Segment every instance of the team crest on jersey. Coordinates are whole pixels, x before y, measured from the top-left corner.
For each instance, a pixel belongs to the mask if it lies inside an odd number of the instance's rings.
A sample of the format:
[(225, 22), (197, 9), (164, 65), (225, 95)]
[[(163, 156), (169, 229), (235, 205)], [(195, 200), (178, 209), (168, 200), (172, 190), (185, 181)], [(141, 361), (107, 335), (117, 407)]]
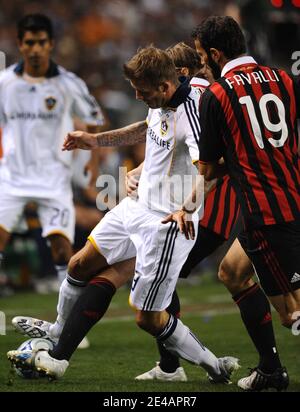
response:
[(48, 110), (52, 110), (55, 106), (57, 102), (57, 100), (53, 97), (48, 97), (45, 99), (45, 103)]
[(169, 127), (167, 122), (166, 120), (162, 120), (161, 123), (161, 128), (160, 130), (162, 135), (166, 135), (167, 131), (168, 131), (168, 127)]

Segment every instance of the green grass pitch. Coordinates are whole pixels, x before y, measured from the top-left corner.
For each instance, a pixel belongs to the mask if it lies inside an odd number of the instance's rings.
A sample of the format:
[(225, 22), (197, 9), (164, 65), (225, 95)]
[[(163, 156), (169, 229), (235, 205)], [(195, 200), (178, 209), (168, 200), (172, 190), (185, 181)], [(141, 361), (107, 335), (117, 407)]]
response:
[[(185, 280), (179, 283), (178, 290), (182, 303), (182, 319), (217, 356), (231, 355), (239, 357), (242, 368), (233, 376), (233, 385), (213, 385), (208, 382), (204, 371), (200, 368), (182, 361), (188, 377), (188, 382), (183, 383), (143, 382), (133, 381), (135, 376), (152, 368), (159, 357), (156, 350), (155, 339), (138, 329), (134, 322), (134, 313), (128, 305), (128, 289), (124, 288), (115, 295), (109, 311), (101, 322), (95, 326), (89, 334), (91, 345), (88, 350), (77, 350), (65, 375), (60, 381), (50, 382), (46, 379), (34, 380), (25, 380), (11, 374), (9, 363), (6, 358), (6, 352), (19, 346), (26, 338), (14, 332), (10, 326), (10, 319), (16, 315), (26, 315), (54, 321), (57, 296), (55, 294), (43, 296), (32, 293), (24, 293), (0, 300), (0, 310), (6, 313), (7, 335), (0, 335), (0, 392), (40, 392), (44, 391), (57, 392), (71, 391), (96, 392), (238, 392), (236, 384), (238, 379), (248, 374), (248, 368), (256, 366), (257, 356), (240, 320), (239, 314), (229, 295), (222, 285), (205, 279), (198, 285), (188, 285)], [(280, 326), (275, 312), (273, 316), (279, 351), (284, 365), (288, 368), (291, 382), (288, 391), (300, 392), (300, 336), (293, 336), (290, 331)]]

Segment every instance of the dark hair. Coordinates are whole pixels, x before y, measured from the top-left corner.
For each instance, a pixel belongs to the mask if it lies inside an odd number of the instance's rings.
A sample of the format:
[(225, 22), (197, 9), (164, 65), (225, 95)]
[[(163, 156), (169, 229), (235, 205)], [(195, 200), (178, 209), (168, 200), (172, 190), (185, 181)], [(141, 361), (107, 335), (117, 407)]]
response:
[(167, 54), (171, 57), (177, 69), (178, 68), (182, 68), (187, 67), (192, 74), (199, 72), (202, 67), (201, 61), (199, 56), (195, 49), (192, 48), (183, 42), (180, 42), (173, 46), (166, 49)]
[(192, 38), (200, 41), (203, 48), (208, 53), (211, 47), (223, 52), (226, 58), (231, 59), (235, 58), (246, 52), (246, 44), (244, 36), (240, 27), (236, 21), (232, 17), (226, 16), (211, 16), (200, 23), (192, 32)]
[(22, 18), (18, 23), (17, 27), (18, 35), (18, 39), (21, 40), (23, 39), (25, 32), (29, 31), (33, 32), (44, 31), (48, 33), (49, 39), (53, 39), (53, 28), (51, 20), (46, 16), (41, 14), (30, 14), (32, 15), (27, 15)]
[(132, 81), (140, 81), (148, 83), (153, 87), (157, 87), (165, 81), (172, 81), (177, 84), (177, 78), (176, 69), (173, 61), (165, 51), (154, 47), (155, 46), (148, 46), (148, 47), (140, 49), (138, 51), (128, 62), (123, 65), (123, 70), (126, 78)]

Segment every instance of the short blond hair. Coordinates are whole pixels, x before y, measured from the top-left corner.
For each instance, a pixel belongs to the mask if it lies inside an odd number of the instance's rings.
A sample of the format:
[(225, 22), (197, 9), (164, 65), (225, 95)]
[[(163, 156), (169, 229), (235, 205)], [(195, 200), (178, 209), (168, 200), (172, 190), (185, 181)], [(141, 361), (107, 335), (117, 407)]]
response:
[(126, 78), (132, 81), (141, 81), (149, 84), (154, 87), (157, 87), (165, 81), (177, 82), (177, 77), (175, 64), (166, 51), (162, 50), (151, 45), (145, 48), (139, 49), (137, 53), (126, 63), (123, 66), (124, 73)]

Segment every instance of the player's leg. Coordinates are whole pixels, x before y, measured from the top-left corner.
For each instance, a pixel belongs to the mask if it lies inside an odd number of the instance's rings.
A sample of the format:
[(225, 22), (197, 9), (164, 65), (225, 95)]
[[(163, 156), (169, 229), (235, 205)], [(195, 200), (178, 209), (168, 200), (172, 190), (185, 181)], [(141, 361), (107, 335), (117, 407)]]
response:
[(89, 280), (93, 278), (100, 271), (108, 265), (106, 259), (95, 248), (90, 241), (87, 241), (84, 247), (71, 258), (68, 267), (67, 274), (60, 287), (57, 308), (57, 317), (54, 323), (52, 323), (29, 317), (21, 316), (15, 317), (12, 322), (16, 330), (31, 337), (48, 337), (55, 340), (58, 339), (75, 302), (83, 292)]
[[(254, 266), (261, 283), (263, 289), (271, 301), (277, 307), (282, 321), (286, 326), (292, 323), (292, 314), (296, 313), (300, 310), (299, 299), (300, 277), (297, 276), (300, 266), (300, 222), (295, 221), (282, 224), (266, 226), (247, 232), (247, 243), (243, 245)], [(244, 389), (263, 389), (267, 387), (274, 387), (280, 390), (285, 389), (288, 384), (288, 376), (285, 368), (279, 366), (273, 371), (266, 372), (259, 367), (248, 377), (240, 380), (239, 385)], [(267, 318), (260, 322), (268, 326)], [(273, 362), (271, 367), (275, 368)], [(274, 354), (276, 349), (272, 349)]]
[[(198, 232), (195, 244), (190, 252), (186, 261), (181, 269), (179, 277), (182, 278), (187, 278), (194, 267), (198, 265), (201, 261), (211, 254), (224, 243), (225, 239), (221, 236), (204, 227), (199, 224)], [(160, 356), (160, 360), (154, 368), (149, 371), (139, 375), (134, 379), (141, 380), (152, 380), (156, 379), (163, 380), (172, 380), (183, 381), (187, 380), (184, 370), (180, 366), (179, 357), (169, 352), (160, 340), (156, 340)], [(178, 318), (180, 317), (180, 303), (178, 295), (175, 289), (172, 298), (171, 303), (166, 310), (170, 314)]]
[[(98, 224), (92, 232), (85, 246), (70, 259), (65, 278), (60, 287), (57, 309), (57, 318), (54, 324), (37, 319), (21, 316), (14, 318), (12, 322), (15, 328), (20, 332), (32, 337), (41, 337), (48, 336), (53, 339), (57, 339), (59, 337), (65, 322), (74, 304), (78, 298), (83, 292), (85, 287), (90, 279), (106, 267), (108, 266), (106, 259), (97, 246), (97, 241), (93, 238), (97, 236), (97, 232), (100, 224)], [(55, 208), (50, 208), (48, 204), (40, 204), (39, 212), (43, 227), (43, 234), (53, 236), (54, 232), (59, 232), (63, 234), (72, 241), (73, 237), (73, 216), (71, 208), (60, 209), (58, 203)], [(107, 233), (111, 233), (105, 222), (109, 219), (106, 217), (100, 222), (102, 227), (107, 227)], [(107, 236), (108, 241), (110, 236)]]
[(70, 258), (67, 270), (67, 275), (60, 287), (57, 309), (57, 317), (55, 323), (50, 328), (50, 334), (55, 338), (59, 337), (66, 321), (75, 303), (79, 297), (84, 291), (88, 283), (95, 275), (108, 266), (107, 262), (104, 256), (96, 250), (92, 243), (88, 240), (83, 248)]
[[(49, 355), (48, 353), (29, 358), (27, 362), (34, 362), (31, 366), (47, 370), (54, 377), (62, 376), (67, 366), (66, 360), (72, 355), (78, 344), (83, 338), (91, 327), (104, 315), (117, 288), (124, 284), (133, 275), (136, 250), (124, 227), (126, 204), (124, 200), (111, 212), (106, 215), (92, 232), (85, 247), (86, 253), (82, 250), (71, 259), (69, 266), (70, 274), (74, 276), (74, 272), (81, 281), (94, 278), (86, 287), (82, 288), (82, 292), (71, 309), (55, 350)], [(15, 364), (21, 360), (17, 351), (12, 351), (7, 355)]]
[(90, 281), (76, 301), (72, 308), (56, 345), (52, 351), (39, 351), (26, 359), (24, 363), (23, 354), (16, 351), (12, 351), (8, 352), (8, 357), (13, 363), (21, 368), (32, 368), (38, 370), (41, 374), (45, 373), (53, 378), (59, 378), (63, 376), (69, 364), (68, 362), (79, 344), (89, 331), (103, 316), (106, 312), (116, 290), (127, 282), (131, 278), (134, 271), (135, 261), (135, 257), (122, 262), (113, 264), (107, 267)]
[(48, 236), (49, 242), (50, 242), (51, 252), (53, 260), (60, 284), (62, 283), (66, 276), (67, 265), (73, 254), (73, 249), (70, 240), (66, 237), (60, 234), (53, 234)]
[(11, 195), (5, 192), (2, 187), (0, 199), (0, 269), (2, 263), (4, 259), (4, 252), (7, 245), (11, 236), (11, 233), (14, 228), (17, 227), (18, 223), (21, 219), (26, 202), (26, 199), (16, 196)]
[[(255, 345), (260, 357), (258, 366), (264, 373), (271, 373), (282, 366), (278, 355), (272, 322), (270, 306), (267, 298), (259, 285), (252, 280), (254, 273), (252, 264), (242, 247), (238, 239), (236, 239), (220, 264), (219, 273), (219, 277), (231, 294), (240, 311), (241, 317), (250, 337)], [(245, 244), (245, 239), (240, 236), (240, 240)]]
[(282, 324), (287, 327), (291, 327), (296, 317), (295, 312), (300, 312), (300, 221), (295, 221), (284, 224), (274, 225), (258, 230), (253, 234), (251, 240), (257, 246), (258, 252), (249, 251), (249, 255), (252, 260), (264, 290), (271, 302), (278, 311)]
[(237, 359), (232, 357), (217, 358), (193, 333), (181, 320), (176, 318), (169, 314), (165, 310), (161, 311), (147, 311), (137, 310), (136, 319), (138, 326), (158, 339), (161, 340), (168, 350), (181, 358), (186, 360), (205, 369), (207, 372), (211, 381), (225, 383), (229, 382), (231, 373), (235, 371), (239, 367)]
[(131, 279), (134, 272), (135, 258), (134, 258), (108, 266), (90, 281), (82, 294), (75, 303), (65, 324), (57, 345), (49, 355), (59, 360), (69, 360), (83, 338), (94, 325), (104, 316), (117, 289), (122, 286)]
[(233, 296), (246, 290), (251, 287), (256, 283), (252, 279), (254, 274), (254, 270), (251, 262), (249, 258), (243, 249), (240, 243), (239, 239), (235, 239), (233, 243), (222, 260), (219, 267), (218, 274), (219, 279)]
[(193, 269), (206, 258), (216, 251), (226, 240), (225, 238), (209, 229), (204, 227), (199, 224), (198, 232), (195, 244), (189, 254), (188, 257), (183, 266), (180, 273), (179, 278), (187, 278), (190, 274)]
[[(204, 368), (215, 381), (220, 380), (225, 381), (230, 377), (224, 372), (229, 370), (226, 365), (223, 369), (223, 360), (221, 361), (201, 343), (189, 329), (181, 321), (164, 310), (169, 305), (181, 268), (193, 246), (193, 241), (185, 239), (184, 235), (178, 233), (177, 225), (172, 223), (168, 225), (158, 225), (158, 231), (153, 223), (147, 231), (144, 226), (140, 238), (136, 242), (137, 251), (136, 272), (130, 296), (131, 304), (138, 309), (137, 316), (137, 325), (163, 342), (168, 350), (185, 359)], [(226, 358), (225, 364), (230, 364), (230, 371), (238, 367), (237, 360), (233, 358)], [(143, 242), (143, 236), (147, 236), (147, 242)]]
[(282, 325), (290, 329), (296, 321), (300, 318), (300, 288), (284, 295), (276, 296), (269, 296), (269, 299), (279, 315), (280, 319)]
[(38, 199), (38, 213), (42, 228), (42, 236), (47, 238), (49, 240), (50, 244), (53, 261), (55, 266), (60, 284), (62, 283), (66, 276), (67, 266), (70, 259), (73, 253), (72, 246), (74, 240), (75, 228), (75, 211), (72, 199), (72, 194), (70, 190), (54, 199)]

